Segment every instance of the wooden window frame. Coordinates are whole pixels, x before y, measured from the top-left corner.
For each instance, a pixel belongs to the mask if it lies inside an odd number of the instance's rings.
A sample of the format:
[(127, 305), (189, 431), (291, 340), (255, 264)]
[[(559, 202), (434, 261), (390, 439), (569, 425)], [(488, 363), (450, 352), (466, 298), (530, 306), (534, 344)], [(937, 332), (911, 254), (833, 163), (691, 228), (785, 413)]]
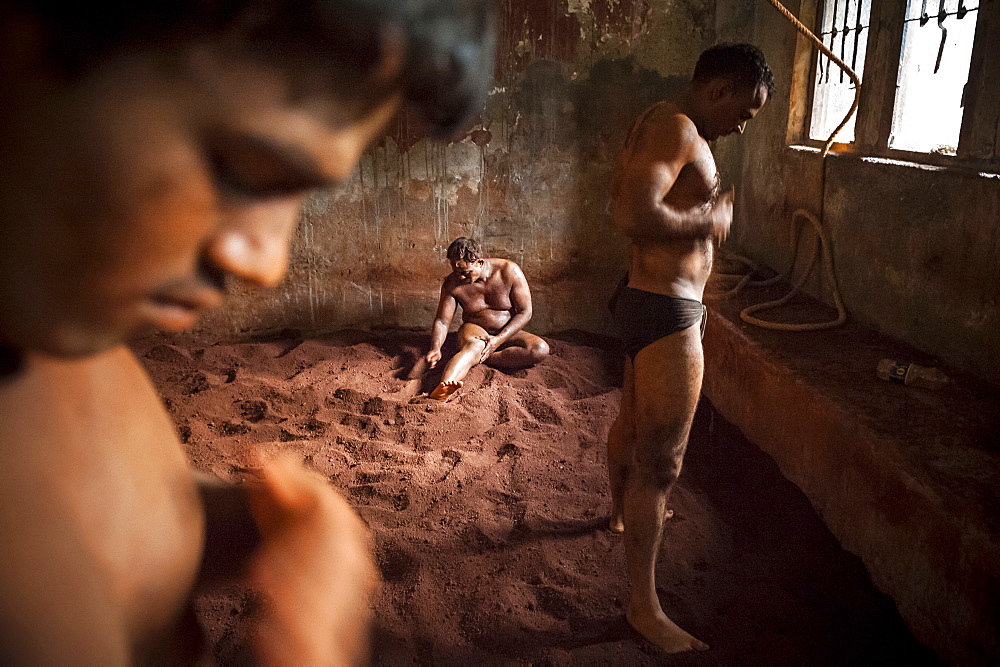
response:
[[(841, 153), (941, 166), (963, 166), (995, 172), (1000, 170), (1000, 0), (980, 0), (968, 82), (965, 91), (964, 110), (957, 155), (916, 152), (889, 148), (888, 143), (892, 125), (907, 0), (873, 0), (870, 21), (864, 75), (855, 128), (855, 140), (850, 143), (834, 143), (832, 150)], [(809, 122), (812, 108), (817, 50), (811, 41), (800, 35), (797, 41), (793, 65), (792, 90), (787, 138), (789, 144), (821, 148), (826, 142), (809, 138)], [(824, 0), (802, 0), (799, 19), (807, 25), (818, 26)]]

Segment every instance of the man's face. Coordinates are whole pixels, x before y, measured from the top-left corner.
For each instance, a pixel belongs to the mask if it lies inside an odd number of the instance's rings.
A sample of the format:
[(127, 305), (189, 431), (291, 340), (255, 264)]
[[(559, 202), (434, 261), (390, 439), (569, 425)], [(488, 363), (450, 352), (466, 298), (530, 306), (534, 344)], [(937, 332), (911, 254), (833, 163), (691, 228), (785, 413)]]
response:
[(193, 325), (201, 311), (220, 303), (227, 273), (266, 287), (280, 282), (286, 270), (289, 244), (306, 190), (333, 184), (349, 175), (366, 146), (379, 133), (398, 106), (398, 95), (362, 117), (351, 117), (327, 94), (290, 96), (288, 79), (274, 68), (200, 51), (169, 67), (152, 58), (109, 67), (83, 81), (65, 85), (55, 76), (19, 89), (21, 105), (1, 113), (0, 143), (8, 166), (0, 193), (0, 339), (16, 347), (63, 355), (89, 354), (120, 343), (132, 334), (156, 328), (173, 332)]
[(706, 140), (712, 140), (735, 133), (742, 134), (748, 121), (754, 118), (767, 101), (768, 97), (767, 88), (762, 85), (755, 90), (745, 90), (727, 81), (719, 87), (711, 102), (711, 106), (705, 126)]
[(472, 260), (474, 261), (460, 260), (450, 260), (453, 274), (458, 277), (459, 281), (464, 284), (469, 284), (475, 282), (480, 278), (484, 264), (484, 259)]

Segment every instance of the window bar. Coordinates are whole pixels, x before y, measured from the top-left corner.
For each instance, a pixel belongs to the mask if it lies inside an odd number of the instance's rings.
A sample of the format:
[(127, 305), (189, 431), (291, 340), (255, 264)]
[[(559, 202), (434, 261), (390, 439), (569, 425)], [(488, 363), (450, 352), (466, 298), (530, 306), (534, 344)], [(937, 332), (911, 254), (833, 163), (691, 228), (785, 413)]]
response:
[(963, 19), (967, 14), (968, 10), (965, 6), (965, 0), (959, 0), (959, 5), (956, 14), (959, 20)]
[[(843, 31), (841, 35), (841, 47), (839, 56), (842, 61), (845, 59), (846, 51), (846, 40), (850, 31), (849, 24), (849, 13), (851, 5), (851, 0), (846, 0), (844, 8), (843, 27)], [(844, 70), (839, 68), (839, 82), (843, 84), (844, 78)]]
[(940, 68), (942, 58), (947, 38), (947, 29), (944, 25), (944, 20), (947, 15), (945, 5), (947, 0), (939, 0), (939, 9), (937, 17), (937, 24), (941, 32), (941, 40), (938, 51), (934, 70), (934, 74), (937, 74)]
[(922, 0), (922, 5), (920, 17), (919, 18), (921, 28), (928, 23), (930, 19), (929, 15), (927, 13), (927, 6), (928, 0)]
[(860, 34), (862, 30), (862, 22), (860, 16), (860, 0), (859, 1), (856, 14), (856, 23), (854, 41), (854, 46), (851, 63), (851, 69), (856, 71), (857, 56), (858, 52)]
[[(823, 81), (823, 76), (826, 72), (826, 68), (824, 65), (822, 50), (816, 53), (816, 65), (819, 69), (819, 74), (816, 78), (816, 82), (819, 83)], [(825, 47), (826, 44), (826, 34), (823, 30), (826, 22), (826, 9), (824, 8), (824, 13), (819, 25), (816, 30)]]
[[(838, 0), (834, 0), (833, 11), (831, 17), (831, 34), (830, 51), (832, 52), (835, 46), (835, 40), (838, 33), (836, 23), (839, 4)], [(829, 75), (831, 62), (829, 58), (826, 59), (825, 78), (825, 82), (829, 84)]]

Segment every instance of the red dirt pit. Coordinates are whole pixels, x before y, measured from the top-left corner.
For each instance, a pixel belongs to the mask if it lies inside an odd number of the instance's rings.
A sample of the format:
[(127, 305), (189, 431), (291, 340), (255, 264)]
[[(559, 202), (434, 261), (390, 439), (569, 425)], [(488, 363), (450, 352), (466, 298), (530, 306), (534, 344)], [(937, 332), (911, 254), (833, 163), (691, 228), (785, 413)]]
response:
[[(146, 339), (133, 346), (162, 394), (194, 467), (231, 481), (243, 480), (255, 449), (294, 451), (348, 498), (373, 531), (384, 584), (375, 601), (374, 664), (444, 664), (647, 665), (933, 663), (935, 656), (912, 639), (889, 599), (873, 589), (859, 560), (841, 549), (803, 496), (761, 452), (703, 402), (696, 417), (684, 470), (667, 504), (676, 512), (666, 524), (656, 578), (665, 613), (712, 648), (706, 652), (665, 656), (630, 628), (623, 616), (628, 596), (622, 538), (606, 530), (609, 509), (604, 442), (620, 401), (623, 355), (608, 341), (573, 332), (550, 340), (552, 356), (536, 367), (510, 374), (483, 366), (474, 367), (458, 395), (446, 404), (420, 397), (439, 382), (441, 367), (415, 380), (406, 379), (428, 342), (425, 332), (345, 332), (320, 339), (194, 346), (178, 338)], [(251, 592), (234, 588), (200, 598), (197, 609), (221, 663), (247, 664), (245, 624), (256, 604)]]

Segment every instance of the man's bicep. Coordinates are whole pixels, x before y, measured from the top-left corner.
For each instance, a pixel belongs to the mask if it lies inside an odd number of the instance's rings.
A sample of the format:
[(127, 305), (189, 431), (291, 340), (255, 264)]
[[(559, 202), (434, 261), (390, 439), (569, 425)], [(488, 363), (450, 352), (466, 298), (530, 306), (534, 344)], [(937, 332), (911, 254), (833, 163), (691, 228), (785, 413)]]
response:
[(442, 288), (438, 306), (435, 317), (435, 320), (444, 322), (449, 325), (457, 309), (457, 302), (447, 283), (445, 283)]
[(516, 311), (521, 312), (531, 309), (531, 298), (529, 285), (521, 269), (515, 265), (513, 269), (511, 295), (511, 299), (512, 305)]
[(693, 138), (689, 136), (689, 129), (675, 122), (666, 123), (645, 135), (641, 144), (636, 147), (630, 170), (637, 194), (653, 204), (661, 203), (673, 187), (682, 170), (693, 161)]

